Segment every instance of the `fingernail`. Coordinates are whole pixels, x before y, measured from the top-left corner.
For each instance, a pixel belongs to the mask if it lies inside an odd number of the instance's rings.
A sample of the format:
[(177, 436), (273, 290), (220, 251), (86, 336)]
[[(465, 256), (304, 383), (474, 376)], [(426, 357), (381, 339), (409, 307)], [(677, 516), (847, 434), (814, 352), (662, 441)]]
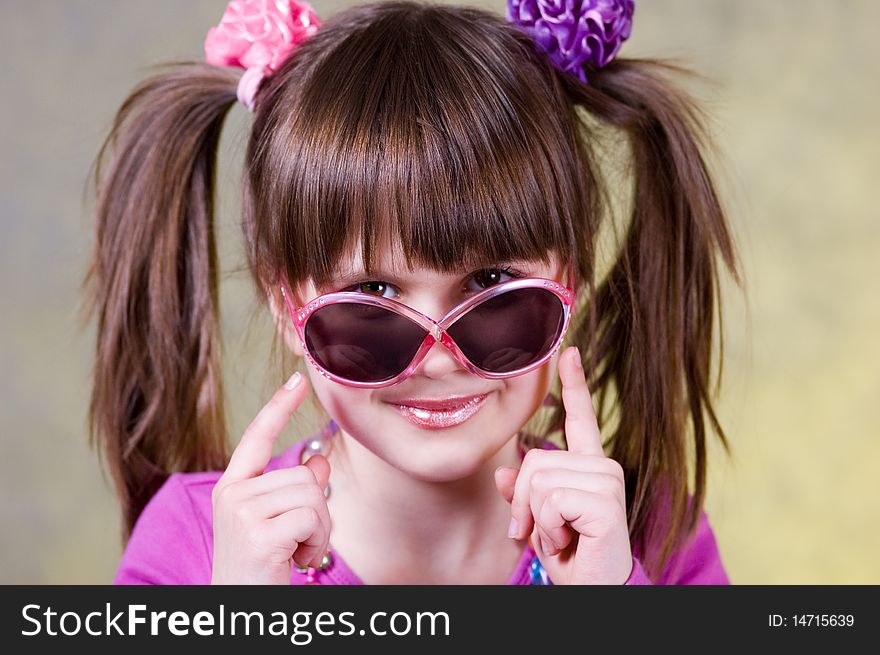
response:
[(546, 554), (550, 554), (552, 551), (552, 547), (542, 536), (540, 539), (540, 546), (542, 550), (542, 552)]
[(291, 390), (297, 387), (301, 381), (302, 376), (300, 372), (295, 372), (284, 384), (285, 389)]
[(519, 526), (517, 521), (515, 518), (511, 518), (508, 530), (508, 536), (515, 539), (519, 531)]
[(582, 365), (581, 356), (578, 348), (574, 346), (574, 354), (572, 355), (573, 359), (575, 365), (578, 370), (582, 370)]

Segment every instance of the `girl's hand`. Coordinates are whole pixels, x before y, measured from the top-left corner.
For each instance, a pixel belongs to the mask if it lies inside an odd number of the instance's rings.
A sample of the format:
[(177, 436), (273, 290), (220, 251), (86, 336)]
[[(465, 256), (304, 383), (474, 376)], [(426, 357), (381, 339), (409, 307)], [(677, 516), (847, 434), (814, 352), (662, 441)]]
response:
[(553, 584), (623, 584), (629, 577), (633, 564), (627, 524), (623, 469), (616, 461), (605, 456), (595, 414), (577, 348), (571, 347), (560, 357), (559, 372), (562, 383), (562, 396), (566, 412), (565, 433), (569, 450), (532, 449), (527, 452), (520, 469), (501, 467), (496, 471), (496, 486), (512, 507), (511, 538), (522, 539), (527, 535)]
[(314, 455), (303, 465), (263, 473), (271, 457), (274, 443), (288, 421), (307, 395), (308, 389), (300, 374), (295, 374), (287, 384), (300, 380), (295, 388), (281, 387), (251, 422), (233, 453), (227, 468), (214, 487), (212, 494), (214, 537), (212, 584), (291, 584), (292, 561), (302, 566), (319, 566), (329, 543), (331, 523), (324, 491), (330, 472), (329, 462), (323, 456)]

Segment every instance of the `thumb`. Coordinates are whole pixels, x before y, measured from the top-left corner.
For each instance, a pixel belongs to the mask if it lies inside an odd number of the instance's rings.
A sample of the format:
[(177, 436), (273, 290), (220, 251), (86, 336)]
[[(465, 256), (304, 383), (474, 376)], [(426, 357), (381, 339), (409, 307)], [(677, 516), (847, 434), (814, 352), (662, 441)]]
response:
[(515, 468), (501, 466), (495, 472), (495, 481), (496, 487), (501, 494), (509, 504), (512, 500), (515, 487), (515, 483), (519, 473), (519, 469)]
[(314, 454), (303, 464), (314, 473), (319, 485), (322, 489), (326, 487), (329, 479), (330, 471), (330, 465), (328, 460), (322, 455), (318, 454)]

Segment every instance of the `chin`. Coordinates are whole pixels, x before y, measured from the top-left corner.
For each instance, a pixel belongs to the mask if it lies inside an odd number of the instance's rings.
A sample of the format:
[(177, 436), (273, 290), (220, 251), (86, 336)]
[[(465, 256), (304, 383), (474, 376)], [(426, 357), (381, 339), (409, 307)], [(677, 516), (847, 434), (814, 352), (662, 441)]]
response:
[[(386, 402), (359, 402), (358, 398), (348, 397), (346, 402), (339, 398), (327, 398), (334, 401), (330, 406), (339, 423), (353, 439), (391, 466), (415, 479), (427, 482), (450, 482), (463, 479), (476, 474), (509, 440), (518, 430), (522, 423), (516, 423), (522, 417), (505, 407), (500, 393), (489, 393), (479, 409), (465, 420), (448, 427), (436, 427), (430, 416), (413, 416), (412, 412), (403, 411)], [(519, 407), (523, 413), (527, 408)]]
[(464, 452), (460, 450), (448, 454), (444, 453), (438, 453), (433, 449), (424, 452), (415, 457), (405, 454), (401, 457), (387, 460), (390, 464), (410, 477), (423, 482), (440, 483), (455, 482), (472, 476), (478, 473), (488, 457), (476, 451)]
[(453, 427), (442, 429), (423, 429), (412, 424), (391, 408), (389, 420), (383, 423), (387, 434), (399, 435), (395, 439), (400, 445), (407, 444), (405, 449), (395, 450), (395, 443), (383, 440), (388, 449), (383, 458), (397, 468), (406, 472), (413, 478), (430, 482), (449, 482), (474, 475), (507, 441), (506, 435), (513, 435), (515, 430), (501, 434), (497, 427), (503, 423), (493, 414), (488, 412), (483, 416), (479, 413), (468, 420)]

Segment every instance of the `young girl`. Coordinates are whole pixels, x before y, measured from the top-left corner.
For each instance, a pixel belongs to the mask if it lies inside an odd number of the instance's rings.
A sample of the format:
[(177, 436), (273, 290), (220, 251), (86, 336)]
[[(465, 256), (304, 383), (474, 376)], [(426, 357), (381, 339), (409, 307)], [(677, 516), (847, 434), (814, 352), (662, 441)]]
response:
[[(123, 104), (99, 158), (96, 249), (90, 273), (99, 330), (90, 420), (122, 501), (126, 545), (115, 583), (434, 584), (711, 584), (728, 582), (705, 511), (707, 421), (727, 447), (710, 400), (713, 323), (718, 301), (719, 261), (739, 280), (731, 236), (701, 152), (704, 138), (697, 107), (666, 75), (678, 70), (656, 61), (614, 58), (630, 31), (633, 0), (510, 1), (505, 19), (479, 9), (399, 1), (351, 7), (323, 23), (304, 2), (233, 1), (206, 41), (207, 63), (177, 64), (140, 85)], [(273, 314), (284, 347), (305, 363), (257, 414), (228, 458), (219, 357), (217, 270), (212, 211), (218, 139), (225, 115), (237, 98), (254, 112), (243, 177), (243, 232), (255, 290)], [(321, 432), (272, 458), (273, 443), (311, 391), (329, 416)], [(629, 219), (620, 244), (608, 238), (618, 211)]]

